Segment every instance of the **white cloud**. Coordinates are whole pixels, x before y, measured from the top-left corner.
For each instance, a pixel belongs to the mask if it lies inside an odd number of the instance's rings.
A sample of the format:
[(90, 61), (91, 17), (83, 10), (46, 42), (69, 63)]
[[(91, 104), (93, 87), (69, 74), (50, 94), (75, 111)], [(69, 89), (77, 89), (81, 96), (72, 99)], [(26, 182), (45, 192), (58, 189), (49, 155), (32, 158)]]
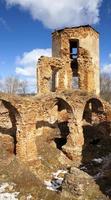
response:
[(45, 26), (52, 29), (53, 28), (58, 28), (66, 26), (75, 26), (85, 24), (94, 24), (98, 22), (99, 20), (99, 11), (102, 1), (103, 0), (54, 0), (56, 1), (50, 0), (5, 0), (8, 6), (12, 6), (17, 5), (21, 8), (25, 10), (29, 11), (29, 12), (33, 18), (33, 19), (41, 21)]
[(111, 58), (111, 52), (109, 55), (109, 58)]
[(104, 66), (101, 71), (102, 73), (106, 73), (110, 74), (111, 72), (111, 64), (108, 64), (104, 65)]
[[(105, 63), (101, 69), (101, 71), (102, 73), (111, 74), (111, 63), (107, 63), (106, 65)], [(110, 59), (111, 57), (111, 53), (110, 52), (108, 56), (109, 56)]]
[[(105, 63), (101, 69), (101, 71), (102, 73), (111, 74), (111, 63), (107, 63), (106, 65)], [(111, 53), (109, 53), (108, 57), (111, 58)]]
[(32, 50), (33, 51), (23, 53), (23, 55), (22, 56), (18, 56), (16, 59), (16, 65), (19, 67), (16, 67), (16, 73), (20, 75), (29, 76), (29, 77), (31, 76), (35, 76), (36, 72), (36, 68), (37, 62), (40, 57), (40, 56), (44, 55), (45, 56), (51, 56), (51, 49), (36, 49)]
[(17, 67), (16, 69), (16, 73), (21, 75), (28, 76), (33, 76), (35, 71), (33, 67), (29, 67), (23, 68)]
[(21, 79), (26, 80), (28, 84), (28, 91), (31, 92), (35, 92), (37, 91), (36, 87), (37, 83), (36, 78), (36, 71), (37, 63), (38, 59), (42, 56), (49, 56), (50, 58), (51, 54), (51, 49), (49, 48), (47, 49), (33, 49), (32, 51), (23, 53), (23, 55), (22, 56), (18, 56), (16, 59), (16, 74), (19, 75), (20, 75)]

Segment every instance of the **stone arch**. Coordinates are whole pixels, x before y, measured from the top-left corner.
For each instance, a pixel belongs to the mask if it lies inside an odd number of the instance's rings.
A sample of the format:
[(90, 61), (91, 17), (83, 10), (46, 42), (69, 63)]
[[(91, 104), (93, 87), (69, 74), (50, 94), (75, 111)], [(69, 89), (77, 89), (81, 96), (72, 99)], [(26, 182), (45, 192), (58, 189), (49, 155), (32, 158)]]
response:
[(67, 101), (62, 98), (58, 97), (57, 96), (55, 106), (57, 106), (57, 110), (58, 114), (57, 119), (57, 123), (59, 130), (60, 134), (59, 137), (56, 137), (55, 140), (56, 145), (58, 149), (62, 150), (63, 146), (68, 142), (68, 138), (71, 132), (72, 125), (74, 118), (73, 110), (72, 108)]
[(102, 103), (99, 99), (95, 98), (92, 98), (88, 100), (85, 105), (83, 113), (83, 120), (84, 120), (89, 123), (91, 124), (96, 123), (98, 123), (106, 117), (105, 114), (104, 107)]
[(58, 107), (59, 112), (60, 111), (66, 109), (68, 113), (73, 114), (73, 109), (71, 105), (68, 103), (70, 102), (68, 102), (62, 98), (60, 97), (56, 97), (56, 101), (55, 105), (59, 106)]
[(89, 162), (98, 156), (98, 158), (101, 154), (106, 152), (106, 150), (105, 143), (109, 144), (106, 141), (107, 135), (108, 137), (107, 128), (108, 127), (107, 120), (107, 116), (104, 107), (103, 103), (97, 98), (90, 98), (86, 103), (84, 108), (83, 117), (83, 127), (82, 125), (83, 131), (84, 142), (83, 149), (83, 162)]
[(18, 129), (19, 129), (20, 121), (21, 118), (19, 113), (17, 109), (8, 101), (1, 99), (0, 100), (0, 132), (1, 134), (10, 135), (12, 138), (13, 136), (14, 142), (14, 154), (16, 154), (16, 145), (17, 141), (16, 136)]

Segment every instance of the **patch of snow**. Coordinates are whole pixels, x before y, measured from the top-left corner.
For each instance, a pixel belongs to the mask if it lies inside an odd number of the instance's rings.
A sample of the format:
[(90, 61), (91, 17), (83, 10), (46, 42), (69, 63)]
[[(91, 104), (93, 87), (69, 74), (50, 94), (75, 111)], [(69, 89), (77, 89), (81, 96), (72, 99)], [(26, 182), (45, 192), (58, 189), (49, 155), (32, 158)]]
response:
[(65, 174), (69, 171), (65, 170), (58, 170), (58, 171), (52, 174), (54, 178), (58, 178), (59, 174)]
[(106, 191), (107, 194), (111, 193), (111, 188), (107, 190)]
[(7, 193), (1, 193), (0, 195), (0, 199), (3, 200), (18, 200), (18, 198), (17, 197), (19, 193), (17, 192), (11, 193), (5, 192)]
[(32, 195), (28, 195), (27, 198), (27, 200), (28, 200), (32, 199)]
[(87, 170), (86, 166), (82, 166), (81, 168), (80, 166), (80, 170)]
[(9, 185), (8, 183), (3, 183), (0, 187), (0, 193), (6, 192), (5, 191), (5, 189), (10, 186)]
[[(5, 192), (7, 188), (8, 189), (11, 185), (12, 186), (16, 185), (13, 183), (8, 184), (10, 183), (2, 183), (0, 186), (0, 200), (18, 200), (17, 195), (18, 197), (19, 192), (15, 192), (9, 193), (10, 192)], [(12, 188), (13, 190), (13, 187)]]
[(46, 181), (43, 183), (47, 186), (46, 187), (48, 190), (57, 191), (57, 188), (50, 182), (52, 181)]
[(58, 171), (52, 174), (52, 180), (46, 181), (43, 183), (45, 184), (47, 189), (50, 190), (54, 191), (58, 191), (58, 190), (61, 186), (63, 182), (63, 180), (64, 178), (58, 176), (61, 174), (65, 174), (69, 171), (65, 170), (58, 170)]
[(97, 145), (98, 148), (101, 148), (101, 145)]
[(94, 180), (96, 180), (102, 177), (102, 174), (100, 172), (94, 176)]
[(96, 159), (91, 160), (100, 164), (104, 161), (103, 160), (102, 158), (94, 158)]

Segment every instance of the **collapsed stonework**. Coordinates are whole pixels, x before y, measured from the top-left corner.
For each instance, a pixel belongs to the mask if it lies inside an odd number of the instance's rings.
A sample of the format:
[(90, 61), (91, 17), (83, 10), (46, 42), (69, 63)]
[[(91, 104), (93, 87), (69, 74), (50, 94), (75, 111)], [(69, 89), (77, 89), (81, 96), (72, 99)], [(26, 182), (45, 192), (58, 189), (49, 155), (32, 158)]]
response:
[[(5, 148), (4, 158), (8, 156), (12, 160), (16, 155), (16, 158), (27, 165), (33, 173), (37, 175), (41, 181), (51, 177), (51, 174), (56, 170), (62, 168), (68, 168), (71, 166), (78, 167), (89, 164), (93, 159), (105, 156), (111, 152), (110, 148), (111, 144), (111, 106), (99, 97), (99, 35), (91, 26), (79, 26), (81, 27), (67, 28), (52, 33), (53, 43), (52, 53), (53, 57), (50, 58), (46, 57), (41, 57), (38, 62), (37, 74), (38, 88), (38, 95), (31, 97), (14, 96), (1, 93), (0, 98), (0, 149)], [(91, 175), (95, 175), (96, 172), (92, 171), (87, 172)], [(77, 82), (73, 82), (75, 78)], [(76, 89), (72, 88), (76, 86)]]
[[(38, 161), (41, 154), (47, 152), (41, 152), (44, 151), (44, 144), (47, 144), (49, 149), (50, 144), (55, 153), (57, 157), (56, 161), (59, 160), (60, 165), (67, 164), (76, 161), (76, 165), (80, 164), (83, 155), (83, 147), (88, 150), (87, 154), (90, 154), (91, 159), (93, 159), (95, 151), (96, 150), (92, 151), (93, 147), (96, 149), (96, 145), (94, 144), (97, 140), (97, 144), (103, 144), (102, 148), (108, 149), (111, 140), (110, 135), (111, 129), (110, 125), (111, 117), (111, 109), (108, 103), (93, 95), (93, 96), (81, 91), (77, 90), (75, 91), (67, 91), (59, 94), (53, 93), (47, 95), (31, 97), (27, 97), (11, 96), (3, 94), (0, 95), (1, 102), (0, 113), (1, 113), (0, 118), (1, 125), (0, 126), (0, 134), (8, 134), (14, 138), (14, 144), (15, 148), (14, 152), (19, 159), (25, 162)], [(87, 155), (84, 159), (89, 159)]]
[(81, 27), (66, 28), (61, 30), (55, 31), (52, 35), (52, 58), (45, 57), (41, 57), (38, 64), (37, 74), (38, 78), (38, 89), (39, 93), (44, 93), (52, 91), (52, 92), (59, 91), (76, 88), (89, 92), (96, 93), (94, 94), (99, 95), (100, 90), (99, 75), (99, 33), (96, 32), (92, 27), (88, 26), (79, 26)]

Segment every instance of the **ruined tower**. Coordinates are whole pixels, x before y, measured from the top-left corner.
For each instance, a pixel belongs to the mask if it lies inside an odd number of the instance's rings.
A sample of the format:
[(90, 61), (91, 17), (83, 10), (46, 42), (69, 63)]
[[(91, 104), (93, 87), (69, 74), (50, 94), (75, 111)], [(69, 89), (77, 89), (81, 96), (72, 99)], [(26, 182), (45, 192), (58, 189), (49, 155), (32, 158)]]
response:
[(99, 33), (89, 25), (85, 25), (87, 26), (82, 26), (76, 27), (66, 28), (59, 30), (56, 31), (52, 33), (52, 57), (50, 58), (46, 57), (42, 57), (39, 59), (38, 66), (37, 74), (38, 78), (38, 89), (39, 93), (44, 93), (51, 92), (62, 91), (70, 89), (80, 89), (88, 92), (89, 93), (93, 93), (97, 95), (99, 95), (100, 90), (99, 69)]

